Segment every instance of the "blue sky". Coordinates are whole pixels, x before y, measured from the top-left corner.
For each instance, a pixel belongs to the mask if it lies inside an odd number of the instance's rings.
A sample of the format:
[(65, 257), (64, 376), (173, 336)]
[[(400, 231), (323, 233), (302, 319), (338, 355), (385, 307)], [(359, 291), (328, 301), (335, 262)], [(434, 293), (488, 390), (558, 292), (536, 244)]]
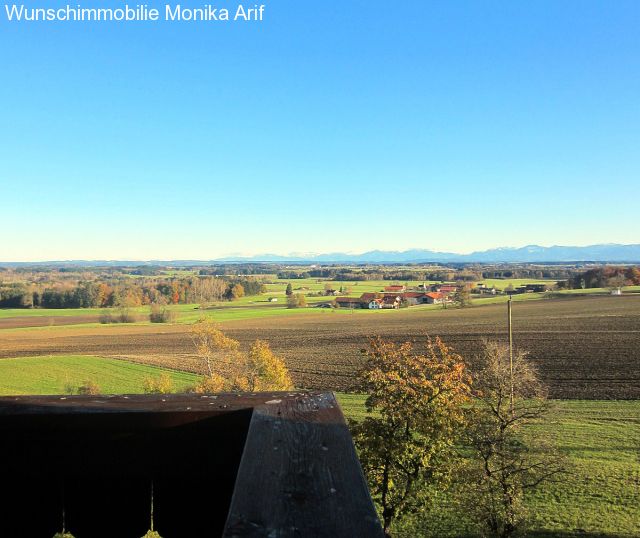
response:
[[(10, 23), (0, 13), (0, 200), (0, 260), (89, 259), (206, 259), (233, 253), (360, 251), (417, 248), (465, 252), (499, 246), (640, 242), (637, 222), (640, 174), (640, 4), (636, 1), (493, 1), (457, 2), (353, 0), (337, 1), (271, 0), (262, 23)], [(63, 6), (63, 2), (43, 2), (29, 7)], [(123, 4), (112, 0), (100, 4), (118, 8)], [(217, 2), (218, 7), (237, 6), (238, 2)]]

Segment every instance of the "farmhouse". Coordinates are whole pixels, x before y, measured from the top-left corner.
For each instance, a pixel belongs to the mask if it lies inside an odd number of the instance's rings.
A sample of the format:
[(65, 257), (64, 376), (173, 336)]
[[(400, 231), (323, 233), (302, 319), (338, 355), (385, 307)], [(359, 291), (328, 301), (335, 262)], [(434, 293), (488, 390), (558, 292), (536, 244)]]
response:
[(335, 300), (336, 306), (343, 308), (352, 308), (350, 309), (358, 308), (362, 308), (363, 304), (362, 300), (358, 298), (344, 297), (337, 297)]
[(382, 308), (389, 309), (396, 309), (400, 307), (401, 301), (401, 296), (397, 295), (385, 295), (382, 300)]
[(425, 303), (425, 292), (405, 292), (402, 296), (407, 302), (411, 306)]
[(545, 284), (527, 284), (525, 287), (527, 292), (531, 292), (538, 293), (545, 292), (550, 288)]
[(495, 287), (488, 287), (484, 284), (481, 283), (476, 285), (476, 287), (471, 290), (471, 293), (483, 295), (496, 295), (497, 291)]
[(440, 285), (437, 290), (434, 290), (434, 291), (446, 294), (451, 293), (455, 293), (457, 290), (457, 286), (453, 285)]
[(406, 286), (402, 285), (389, 285), (391, 286), (386, 286), (384, 289), (385, 292), (396, 293), (401, 293), (406, 291)]
[(428, 304), (442, 304), (447, 298), (445, 294), (441, 292), (430, 292), (426, 294), (425, 293), (424, 302)]

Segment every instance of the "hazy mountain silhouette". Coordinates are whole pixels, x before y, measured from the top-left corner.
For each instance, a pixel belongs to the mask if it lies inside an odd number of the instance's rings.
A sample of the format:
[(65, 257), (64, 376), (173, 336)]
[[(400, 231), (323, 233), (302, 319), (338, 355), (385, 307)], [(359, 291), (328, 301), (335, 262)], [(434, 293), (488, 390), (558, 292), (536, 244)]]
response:
[(505, 247), (473, 252), (469, 254), (460, 254), (448, 252), (439, 252), (426, 249), (414, 249), (403, 251), (392, 251), (372, 250), (360, 254), (336, 253), (315, 254), (311, 253), (282, 255), (276, 254), (265, 254), (250, 256), (233, 256), (209, 260), (148, 260), (144, 261), (126, 260), (82, 260), (23, 262), (0, 262), (0, 265), (11, 266), (63, 265), (86, 266), (118, 266), (171, 265), (183, 266), (196, 265), (208, 265), (222, 263), (249, 263), (253, 262), (280, 263), (427, 263), (462, 263), (483, 262), (487, 263), (564, 262), (618, 262), (623, 263), (640, 262), (640, 244), (599, 244), (587, 246), (557, 246), (545, 247), (537, 245), (529, 245), (518, 248)]

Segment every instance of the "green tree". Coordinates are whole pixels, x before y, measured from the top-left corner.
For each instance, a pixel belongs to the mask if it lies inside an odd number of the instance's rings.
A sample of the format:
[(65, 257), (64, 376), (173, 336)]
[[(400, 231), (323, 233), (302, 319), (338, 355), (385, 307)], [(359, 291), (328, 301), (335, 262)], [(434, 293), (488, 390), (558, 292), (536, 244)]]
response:
[(399, 345), (377, 338), (370, 340), (370, 349), (366, 351), (366, 363), (359, 375), (361, 387), (368, 395), (366, 409), (378, 415), (352, 424), (352, 431), (363, 469), (367, 477), (373, 497), (379, 507), (386, 535), (390, 536), (392, 522), (421, 508), (429, 499), (429, 486), (447, 483), (452, 468), (453, 446), (464, 423), (463, 405), (468, 399), (470, 380), (461, 357), (455, 353), (438, 338), (427, 341), (425, 350), (418, 353), (410, 342)]
[(464, 284), (459, 286), (458, 286), (454, 294), (453, 299), (454, 304), (459, 308), (463, 308), (471, 305), (472, 301), (470, 289), (469, 285)]
[(285, 293), (287, 296), (291, 296), (293, 293), (293, 291), (291, 283), (288, 283), (286, 287)]

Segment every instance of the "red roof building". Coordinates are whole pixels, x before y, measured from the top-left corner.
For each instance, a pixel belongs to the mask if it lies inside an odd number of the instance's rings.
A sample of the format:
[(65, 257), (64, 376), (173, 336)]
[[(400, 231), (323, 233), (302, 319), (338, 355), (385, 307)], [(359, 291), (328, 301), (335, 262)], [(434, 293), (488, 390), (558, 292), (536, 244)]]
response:
[(443, 302), (446, 298), (446, 295), (440, 292), (431, 292), (426, 294), (425, 295), (425, 302), (429, 304), (439, 304)]
[(403, 285), (392, 285), (390, 286), (386, 286), (384, 289), (385, 292), (404, 292), (407, 288)]

